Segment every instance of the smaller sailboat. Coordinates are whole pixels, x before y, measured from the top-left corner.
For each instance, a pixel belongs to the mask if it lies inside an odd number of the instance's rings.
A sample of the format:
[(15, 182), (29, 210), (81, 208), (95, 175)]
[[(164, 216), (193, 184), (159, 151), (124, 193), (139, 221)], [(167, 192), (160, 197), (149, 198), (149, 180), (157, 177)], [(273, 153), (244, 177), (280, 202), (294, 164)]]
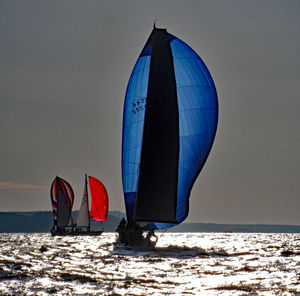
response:
[(72, 209), (74, 201), (74, 194), (73, 190), (71, 186), (67, 181), (57, 176), (54, 180), (51, 185), (50, 193), (52, 205), (54, 224), (51, 230), (51, 235), (67, 235), (71, 233), (73, 229)]
[[(50, 189), (53, 212), (54, 222), (51, 232), (52, 236), (58, 235), (62, 236), (65, 235), (101, 235), (103, 231), (102, 221), (107, 220), (108, 208), (108, 194), (103, 184), (96, 178), (86, 175), (83, 195), (80, 210), (77, 217), (76, 223), (74, 223), (71, 213), (74, 200), (74, 194), (70, 184), (66, 181), (59, 177), (56, 177), (51, 186), (51, 191)], [(101, 230), (91, 230), (91, 219), (101, 222)], [(91, 213), (89, 210), (89, 204), (88, 187), (90, 188), (91, 196)]]
[[(97, 179), (91, 176), (87, 177), (85, 174), (85, 182), (83, 196), (81, 206), (78, 215), (76, 223), (74, 226), (73, 234), (78, 235), (99, 235), (103, 232), (103, 228), (102, 221), (107, 220), (108, 208), (108, 197), (107, 192), (103, 184)], [(91, 230), (91, 219), (101, 222), (102, 230)], [(91, 210), (89, 213), (89, 211), (88, 184), (90, 189), (91, 195)]]

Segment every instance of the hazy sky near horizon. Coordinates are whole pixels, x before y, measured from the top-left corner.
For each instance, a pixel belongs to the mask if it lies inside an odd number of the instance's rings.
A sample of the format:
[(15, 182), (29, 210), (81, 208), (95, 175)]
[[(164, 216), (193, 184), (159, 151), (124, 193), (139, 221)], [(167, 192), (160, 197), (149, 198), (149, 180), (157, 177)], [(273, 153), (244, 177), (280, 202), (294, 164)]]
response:
[(219, 123), (215, 142), (209, 158), (191, 193), (189, 222), (240, 223), (300, 224), (300, 110), (300, 1), (293, 0), (233, 1), (181, 1), (177, 0), (157, 1), (65, 1), (25, 1), (1, 0), (0, 5), (0, 129), (1, 136), (0, 153), (0, 211), (51, 210), (49, 190), (54, 177), (58, 175), (72, 183), (76, 198), (75, 209), (79, 208), (85, 173), (99, 178), (106, 186), (109, 194), (111, 210), (124, 210), (121, 174), (121, 140), (123, 104), (128, 79), (139, 54), (152, 30), (153, 22), (157, 18), (157, 26), (165, 28), (191, 46), (205, 62), (213, 77), (219, 97)]

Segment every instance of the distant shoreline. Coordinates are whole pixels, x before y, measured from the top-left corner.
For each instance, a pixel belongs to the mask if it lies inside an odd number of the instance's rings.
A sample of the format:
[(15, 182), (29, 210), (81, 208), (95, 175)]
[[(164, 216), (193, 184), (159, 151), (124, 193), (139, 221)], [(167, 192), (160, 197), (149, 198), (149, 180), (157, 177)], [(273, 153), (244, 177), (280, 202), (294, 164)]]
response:
[[(210, 233), (212, 232), (245, 233), (300, 233), (300, 225), (283, 225), (261, 224), (229, 224), (207, 223), (183, 223), (167, 230), (169, 232), (206, 232)], [(23, 232), (28, 233), (49, 232), (53, 224), (52, 215), (52, 211), (32, 211), (28, 212), (0, 212), (0, 233), (21, 233)], [(114, 232), (120, 221), (126, 214), (116, 211), (111, 211), (108, 216), (108, 220), (103, 222), (104, 230), (107, 232)], [(73, 217), (77, 217), (78, 211), (73, 211)]]

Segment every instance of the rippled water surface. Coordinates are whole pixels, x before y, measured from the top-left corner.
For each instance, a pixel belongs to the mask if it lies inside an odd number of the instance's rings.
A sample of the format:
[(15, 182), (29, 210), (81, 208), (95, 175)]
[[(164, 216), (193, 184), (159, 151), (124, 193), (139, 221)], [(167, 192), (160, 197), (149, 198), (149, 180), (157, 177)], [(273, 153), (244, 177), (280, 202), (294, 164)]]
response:
[(300, 234), (248, 234), (226, 233), (169, 233), (159, 234), (159, 239), (155, 250), (134, 250), (114, 245), (115, 233), (105, 233), (98, 237), (52, 237), (48, 234), (0, 234), (1, 245), (0, 262), (0, 295), (7, 295), (300, 295)]

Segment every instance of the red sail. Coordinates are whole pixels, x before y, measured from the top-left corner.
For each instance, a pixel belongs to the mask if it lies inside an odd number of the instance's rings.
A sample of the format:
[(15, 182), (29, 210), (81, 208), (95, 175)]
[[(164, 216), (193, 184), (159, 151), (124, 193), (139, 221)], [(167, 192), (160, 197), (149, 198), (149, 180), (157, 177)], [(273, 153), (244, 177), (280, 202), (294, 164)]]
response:
[(97, 179), (93, 177), (89, 176), (89, 183), (91, 194), (92, 203), (91, 204), (91, 213), (90, 215), (92, 219), (99, 221), (104, 221), (107, 219), (108, 207), (108, 197), (107, 192), (103, 184)]

